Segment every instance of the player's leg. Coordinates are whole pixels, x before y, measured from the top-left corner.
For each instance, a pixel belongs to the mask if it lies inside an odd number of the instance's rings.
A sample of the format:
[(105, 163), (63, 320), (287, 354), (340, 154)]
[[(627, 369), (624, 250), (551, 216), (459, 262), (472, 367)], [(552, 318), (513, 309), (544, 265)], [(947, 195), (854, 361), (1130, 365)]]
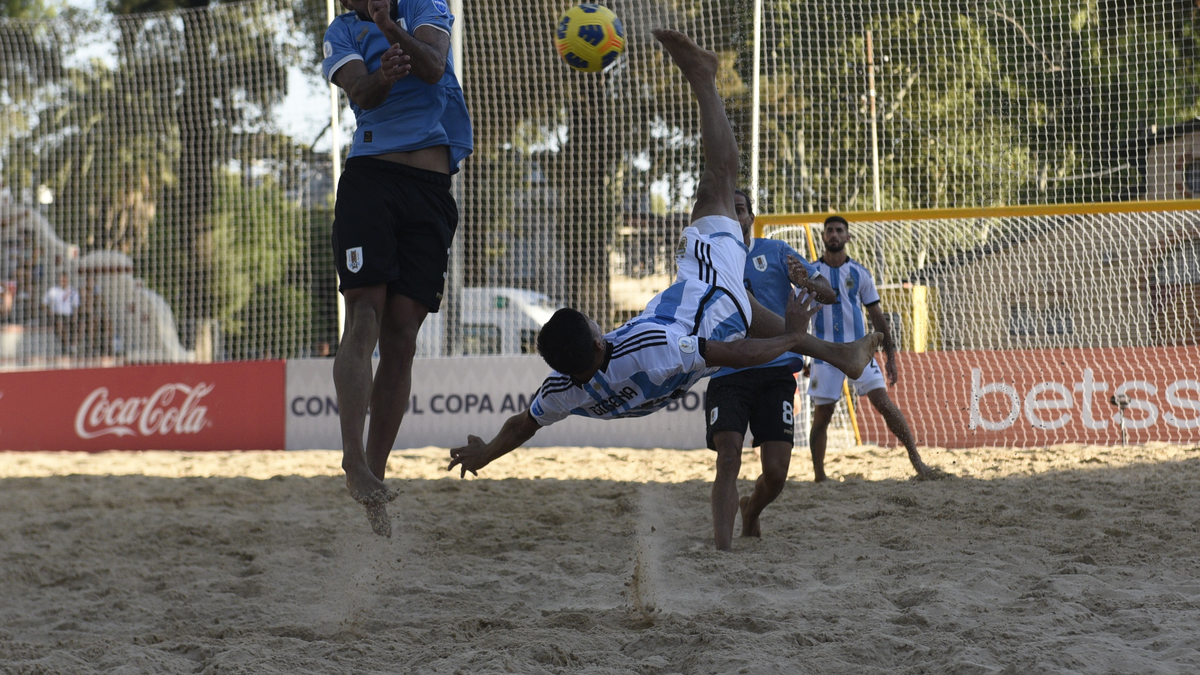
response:
[[(809, 334), (804, 335), (796, 352), (830, 363), (853, 379), (857, 379), (872, 361), (883, 340), (883, 334), (876, 332), (858, 340), (848, 343), (835, 343), (821, 340)], [(785, 322), (783, 318), (762, 306), (753, 296), (749, 296), (752, 313), (751, 324), (747, 333), (747, 338), (768, 338), (780, 335), (784, 332)]]
[(788, 366), (754, 369), (746, 372), (756, 378), (756, 393), (749, 422), (755, 444), (760, 447), (762, 471), (750, 496), (741, 500), (742, 537), (760, 537), (759, 517), (763, 510), (779, 496), (786, 482), (793, 443), (794, 425), (793, 401), (795, 397), (796, 379)]
[(824, 468), (824, 461), (827, 443), (827, 431), (837, 402), (815, 405), (809, 437), (809, 443), (813, 466), (815, 482), (824, 482), (827, 478)]
[(691, 86), (699, 105), (701, 120), (701, 137), (704, 156), (704, 169), (696, 191), (696, 201), (691, 216), (693, 222), (704, 217), (714, 215), (737, 219), (734, 197), (736, 187), (739, 157), (737, 143), (716, 86), (715, 78), (720, 61), (715, 53), (702, 49), (683, 33), (668, 29), (654, 29), (654, 35), (670, 54)]
[(710, 379), (705, 398), (706, 438), (708, 447), (717, 452), (716, 475), (711, 494), (711, 504), (715, 545), (718, 550), (730, 550), (739, 503), (737, 489), (737, 481), (740, 470), (742, 449), (754, 393), (745, 386), (746, 371)]
[(751, 496), (741, 499), (740, 506), (743, 527), (741, 537), (761, 537), (759, 517), (764, 509), (780, 495), (785, 486), (790, 464), (793, 443), (789, 441), (767, 441), (760, 446), (762, 473), (756, 481)]
[(400, 294), (393, 293), (388, 296), (382, 319), (379, 337), (380, 360), (374, 376), (371, 397), (371, 421), (367, 436), (366, 449), (367, 464), (373, 475), (381, 480), (385, 477), (386, 463), (405, 413), (411, 389), (413, 359), (415, 355), (419, 330), (428, 313), (428, 308), (419, 302)]
[(823, 482), (827, 477), (824, 468), (824, 463), (827, 441), (827, 430), (833, 415), (837, 401), (841, 399), (845, 374), (829, 363), (814, 361), (810, 367), (810, 380), (808, 392), (809, 399), (815, 404), (809, 438), (809, 444), (813, 465), (815, 482)]
[(883, 418), (892, 434), (904, 445), (911, 463), (920, 478), (925, 479), (944, 478), (947, 474), (939, 469), (926, 465), (918, 452), (914, 436), (902, 411), (890, 398), (887, 393), (886, 387), (880, 387), (869, 391), (866, 395), (875, 408)]
[(713, 521), (715, 546), (718, 550), (727, 551), (731, 549), (734, 525), (739, 508), (737, 481), (740, 470), (744, 435), (733, 431), (720, 431), (713, 434), (713, 444), (717, 453), (716, 474), (711, 495), (711, 505)]
[(382, 482), (368, 467), (363, 440), (364, 423), (372, 390), (372, 356), (379, 334), (387, 298), (386, 284), (378, 284), (359, 288), (350, 288), (343, 291), (345, 302), (345, 322), (343, 334), (334, 362), (333, 371), (335, 388), (338, 398), (343, 447), (342, 467), (346, 474), (347, 485), (353, 498), (365, 504), (387, 502), (391, 496)]

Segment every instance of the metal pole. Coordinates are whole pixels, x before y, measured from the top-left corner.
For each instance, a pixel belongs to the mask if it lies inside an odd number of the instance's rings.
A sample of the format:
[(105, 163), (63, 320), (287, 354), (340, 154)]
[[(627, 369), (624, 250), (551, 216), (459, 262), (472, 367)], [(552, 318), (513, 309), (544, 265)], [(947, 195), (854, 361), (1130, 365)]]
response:
[(762, 0), (755, 0), (753, 12), (754, 27), (753, 32), (753, 62), (752, 95), (750, 192), (751, 207), (756, 214), (759, 210), (760, 132), (761, 66)]
[[(443, 332), (442, 339), (442, 354), (448, 356), (462, 355), (463, 351), (463, 336), (461, 326), (461, 300), (464, 281), (463, 226), (462, 228), (463, 206), (462, 171), (452, 178), (452, 196), (459, 207), (460, 218), (457, 236), (453, 239), (447, 270), (447, 275), (441, 312)], [(451, 37), (451, 59), (460, 87), (464, 82), (465, 60), (463, 54), (463, 24), (462, 17), (463, 7), (462, 0), (451, 0), (450, 6), (453, 19)]]
[[(336, 198), (337, 189), (341, 171), (340, 148), (340, 98), (337, 86), (330, 81), (331, 143), (331, 149), (330, 154), (332, 167), (331, 171), (333, 190)], [(337, 286), (340, 285), (335, 273), (335, 293), (337, 300), (337, 321), (338, 341), (340, 345), (344, 329), (345, 317), (345, 305), (344, 298), (337, 290)], [(335, 6), (336, 0), (327, 0), (327, 23), (331, 24), (337, 15)]]
[[(874, 206), (874, 211), (882, 211), (877, 121), (877, 100), (875, 82), (875, 73), (872, 32), (868, 30), (866, 34), (866, 45), (867, 69), (869, 92), (869, 105), (872, 163)], [(880, 228), (876, 226), (875, 233), (875, 252), (877, 271), (880, 282), (884, 282), (885, 274), (883, 251), (882, 232)]]

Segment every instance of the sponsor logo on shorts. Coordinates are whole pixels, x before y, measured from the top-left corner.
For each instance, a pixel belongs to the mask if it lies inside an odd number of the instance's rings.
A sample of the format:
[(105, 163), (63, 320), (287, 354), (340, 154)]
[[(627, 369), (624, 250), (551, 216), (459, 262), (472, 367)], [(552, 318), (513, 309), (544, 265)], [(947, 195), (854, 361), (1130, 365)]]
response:
[(754, 268), (760, 272), (764, 272), (767, 270), (768, 266), (767, 260), (765, 255), (760, 255), (753, 258)]
[(363, 252), (362, 247), (354, 247), (346, 251), (346, 263), (348, 270), (352, 273), (356, 273), (362, 269), (363, 263)]
[(684, 353), (689, 354), (696, 352), (698, 345), (698, 340), (696, 336), (682, 336), (678, 342), (680, 350)]
[(333, 49), (332, 43), (326, 40), (323, 44), (323, 49), (324, 57), (328, 58), (332, 55)]
[(433, 6), (438, 12), (443, 13), (448, 13), (448, 9), (446, 3), (442, 0), (433, 0), (432, 2)]
[(710, 411), (709, 420), (709, 425), (714, 425), (719, 417), (719, 407), (714, 406)]

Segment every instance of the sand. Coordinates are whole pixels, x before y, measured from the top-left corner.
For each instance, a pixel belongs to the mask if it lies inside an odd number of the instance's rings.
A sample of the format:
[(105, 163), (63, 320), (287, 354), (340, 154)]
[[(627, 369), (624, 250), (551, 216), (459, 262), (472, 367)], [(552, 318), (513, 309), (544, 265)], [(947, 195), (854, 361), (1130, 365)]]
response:
[[(372, 536), (362, 508), (348, 498), (334, 453), (0, 453), (0, 673), (1021, 673), (1188, 673), (1200, 670), (1200, 447), (1151, 445), (1122, 447), (1062, 446), (1032, 449), (923, 450), (925, 460), (959, 475), (951, 481), (917, 482), (899, 449), (861, 447), (830, 453), (830, 484), (813, 484), (807, 456), (795, 453), (788, 488), (763, 515), (761, 540), (736, 539), (732, 554), (713, 551), (708, 498), (712, 453), (589, 448), (521, 450), (469, 480), (446, 477), (444, 450), (399, 451), (391, 463), (393, 538)], [(742, 477), (757, 476), (754, 455), (745, 454)]]

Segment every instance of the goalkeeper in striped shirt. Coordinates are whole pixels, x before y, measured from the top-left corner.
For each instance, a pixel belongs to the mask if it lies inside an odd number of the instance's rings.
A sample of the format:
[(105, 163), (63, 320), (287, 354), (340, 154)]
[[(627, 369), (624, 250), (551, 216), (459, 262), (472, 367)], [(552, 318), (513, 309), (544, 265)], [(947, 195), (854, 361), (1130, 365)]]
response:
[(679, 239), (676, 252), (678, 274), (674, 284), (651, 300), (643, 313), (616, 330), (604, 335), (596, 322), (574, 309), (561, 309), (543, 327), (536, 342), (539, 352), (554, 372), (546, 379), (528, 409), (508, 419), (492, 442), (469, 435), (467, 445), (451, 449), (449, 468), (474, 473), (528, 441), (540, 429), (573, 415), (607, 420), (648, 415), (680, 397), (699, 380), (723, 367), (743, 368), (767, 363), (787, 352), (805, 353), (834, 364), (857, 377), (871, 360), (883, 337), (876, 333), (854, 342), (839, 344), (817, 340), (807, 333), (807, 325), (816, 310), (808, 295), (790, 297), (783, 318), (763, 308), (748, 295), (743, 281), (747, 250), (734, 206), (739, 152), (714, 81), (719, 59), (677, 31), (660, 29), (653, 32), (690, 83), (699, 103), (705, 167), (698, 187), (690, 224)]
[(818, 356), (811, 367), (809, 396), (815, 405), (809, 443), (816, 482), (826, 481), (824, 465), (828, 427), (837, 402), (842, 396), (844, 377), (850, 377), (859, 396), (865, 396), (882, 416), (890, 430), (905, 446), (911, 463), (920, 479), (940, 479), (950, 476), (941, 469), (926, 465), (918, 452), (914, 436), (903, 413), (887, 394), (887, 387), (898, 381), (898, 361), (895, 346), (880, 306), (880, 298), (870, 271), (847, 255), (845, 248), (852, 238), (847, 219), (834, 215), (825, 220), (822, 238), (826, 251), (814, 265), (828, 280), (837, 296), (836, 301), (819, 309), (813, 320), (812, 333), (826, 340), (849, 343), (865, 335), (864, 308), (874, 328), (884, 334), (887, 382), (873, 358), (859, 377), (835, 364), (825, 362)]

